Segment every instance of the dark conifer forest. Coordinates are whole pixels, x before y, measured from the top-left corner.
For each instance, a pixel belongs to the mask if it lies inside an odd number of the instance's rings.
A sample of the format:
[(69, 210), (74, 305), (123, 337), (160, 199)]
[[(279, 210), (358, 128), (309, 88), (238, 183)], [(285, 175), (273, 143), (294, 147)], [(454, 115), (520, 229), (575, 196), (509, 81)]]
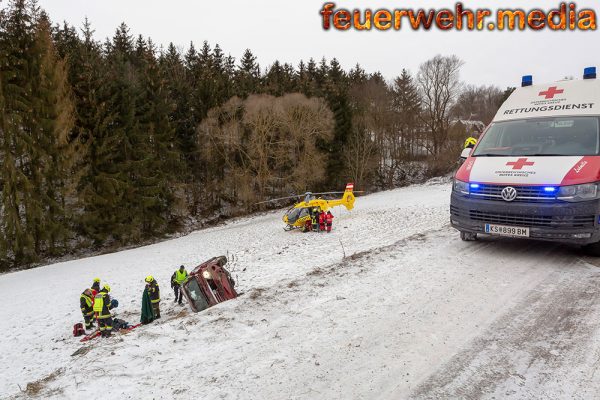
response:
[(256, 202), (311, 190), (342, 190), (346, 182), (354, 182), (359, 190), (375, 191), (398, 187), (452, 171), (465, 138), (489, 122), (510, 90), (465, 85), (458, 75), (463, 62), (454, 56), (431, 55), (414, 74), (398, 66), (398, 76), (390, 79), (375, 71), (369, 73), (357, 65), (347, 71), (333, 56), (302, 61), (295, 65), (278, 60), (261, 66), (250, 49), (235, 57), (215, 43), (157, 44), (150, 38), (132, 33), (124, 22), (116, 28), (113, 37), (100, 42), (94, 33), (93, 21), (69, 21), (78, 24), (56, 23), (33, 0), (0, 1), (0, 270), (31, 266), (64, 256), (117, 249), (150, 242), (187, 229), (264, 209)]

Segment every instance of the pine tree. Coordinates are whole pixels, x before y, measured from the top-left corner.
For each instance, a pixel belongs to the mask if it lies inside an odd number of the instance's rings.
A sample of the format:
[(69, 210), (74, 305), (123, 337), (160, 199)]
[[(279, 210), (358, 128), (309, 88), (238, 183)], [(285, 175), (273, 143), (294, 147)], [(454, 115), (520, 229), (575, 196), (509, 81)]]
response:
[(60, 253), (56, 248), (57, 244), (63, 249), (70, 234), (68, 223), (69, 217), (65, 211), (65, 196), (73, 183), (70, 179), (71, 166), (76, 156), (69, 144), (73, 122), (74, 110), (72, 100), (72, 94), (68, 79), (66, 63), (60, 59), (52, 41), (50, 22), (45, 14), (42, 14), (37, 25), (35, 43), (33, 50), (38, 58), (38, 75), (34, 81), (32, 96), (33, 100), (33, 117), (31, 129), (34, 139), (41, 150), (39, 175), (32, 173), (38, 183), (36, 197), (40, 198), (40, 203), (36, 208), (43, 211), (38, 220), (40, 224), (34, 228), (37, 254), (41, 254), (42, 246), (47, 246), (48, 255), (56, 255)]
[(328, 180), (331, 184), (338, 186), (343, 185), (348, 178), (343, 155), (344, 147), (352, 130), (352, 111), (348, 93), (348, 81), (347, 76), (341, 67), (338, 61), (334, 58), (328, 66), (324, 58), (319, 68), (319, 74), (325, 74), (325, 81), (323, 86), (326, 99), (330, 108), (334, 114), (335, 125), (334, 130), (334, 138), (332, 142), (326, 146), (329, 153), (327, 170)]
[(2, 20), (0, 30), (0, 59), (7, 61), (0, 68), (3, 95), (2, 120), (2, 182), (2, 225), (0, 229), (9, 240), (9, 247), (4, 245), (3, 253), (9, 254), (15, 265), (33, 263), (41, 256), (55, 254), (57, 245), (64, 245), (68, 234), (65, 212), (65, 200), (70, 152), (66, 149), (67, 141), (72, 123), (72, 108), (64, 63), (60, 60), (52, 42), (50, 24), (46, 15), (39, 12), (35, 3), (22, 0), (16, 0), (11, 3)]
[(267, 71), (264, 80), (264, 90), (269, 94), (279, 97), (283, 95), (286, 91), (285, 75), (282, 67), (279, 61), (275, 61)]
[(349, 75), (349, 79), (352, 85), (360, 84), (364, 83), (368, 78), (365, 70), (358, 64), (354, 67), (354, 68), (350, 70)]
[(136, 101), (136, 117), (140, 134), (140, 140), (144, 145), (139, 147), (141, 151), (136, 157), (139, 161), (139, 181), (135, 184), (142, 202), (138, 206), (142, 208), (141, 215), (142, 232), (146, 238), (156, 236), (164, 232), (170, 219), (170, 209), (173, 202), (173, 190), (181, 179), (181, 169), (179, 150), (175, 143), (175, 131), (170, 120), (170, 113), (173, 108), (165, 83), (161, 78), (161, 74), (152, 42), (145, 43), (139, 38), (135, 49), (138, 54), (140, 66), (139, 75), (139, 86), (141, 90)]
[(312, 97), (318, 95), (318, 90), (316, 72), (316, 65), (315, 60), (311, 58), (307, 64), (301, 61), (298, 67), (297, 78), (297, 90), (304, 94), (308, 97)]
[(34, 237), (28, 228), (23, 212), (27, 198), (27, 193), (32, 187), (26, 174), (27, 145), (31, 142), (22, 130), (25, 116), (31, 109), (31, 100), (28, 95), (31, 91), (28, 76), (28, 49), (33, 48), (34, 32), (34, 21), (29, 9), (30, 5), (25, 1), (12, 1), (3, 13), (0, 23), (0, 58), (3, 62), (0, 67), (3, 106), (0, 110), (2, 129), (2, 164), (2, 183), (1, 230), (3, 234), (3, 260), (10, 260), (16, 265), (33, 261), (37, 257), (33, 248)]
[(393, 103), (394, 111), (397, 116), (398, 126), (398, 130), (401, 136), (401, 140), (402, 146), (406, 152), (413, 155), (417, 144), (418, 118), (420, 112), (421, 106), (420, 98), (417, 87), (410, 73), (405, 69), (403, 69), (401, 75), (395, 79), (392, 89)]
[(196, 109), (192, 103), (192, 92), (196, 84), (193, 78), (194, 76), (192, 72), (196, 67), (198, 60), (198, 55), (192, 42), (183, 60), (172, 42), (170, 43), (166, 52), (160, 56), (159, 61), (161, 79), (165, 82), (165, 86), (168, 96), (173, 102), (173, 107), (170, 113), (170, 119), (173, 123), (175, 143), (178, 147), (183, 159), (188, 163), (185, 170), (190, 171), (191, 162), (195, 152), (195, 130), (198, 122), (195, 117), (196, 113)]
[(239, 97), (245, 98), (250, 94), (262, 92), (261, 83), (260, 68), (256, 58), (248, 48), (245, 52), (240, 62), (240, 65), (236, 73), (235, 79), (236, 93)]
[(126, 26), (122, 24), (117, 30), (111, 43), (107, 47), (104, 83), (98, 96), (102, 107), (102, 124), (95, 131), (95, 135), (89, 149), (89, 165), (87, 175), (84, 179), (85, 185), (82, 192), (85, 211), (82, 220), (83, 229), (86, 235), (93, 239), (96, 245), (104, 244), (108, 240), (113, 240), (119, 243), (127, 243), (141, 239), (142, 234), (140, 220), (139, 198), (135, 184), (139, 172), (142, 167), (136, 158), (137, 153), (144, 150), (135, 118), (136, 85), (133, 64), (133, 41)]

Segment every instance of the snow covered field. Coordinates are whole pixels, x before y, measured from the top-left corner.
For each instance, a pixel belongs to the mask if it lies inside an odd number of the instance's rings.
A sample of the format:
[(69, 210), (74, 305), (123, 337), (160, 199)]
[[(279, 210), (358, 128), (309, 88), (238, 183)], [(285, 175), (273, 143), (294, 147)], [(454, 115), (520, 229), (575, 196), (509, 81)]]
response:
[[(280, 211), (243, 219), (170, 241), (118, 253), (67, 262), (0, 276), (0, 398), (124, 398), (283, 399), (526, 398), (599, 398), (600, 388), (600, 261), (581, 256), (576, 249), (556, 244), (485, 238), (476, 242), (462, 242), (448, 223), (449, 183), (405, 188), (358, 198), (353, 212), (335, 208), (334, 232), (330, 234), (283, 232)], [(121, 302), (116, 315), (135, 324), (139, 319), (144, 278), (151, 273), (162, 286), (162, 320), (129, 333), (84, 345), (71, 335), (72, 325), (80, 320), (79, 295), (97, 275), (112, 286), (112, 295)], [(168, 279), (182, 262), (189, 269), (210, 257), (228, 253), (241, 296), (197, 315), (174, 303)]]

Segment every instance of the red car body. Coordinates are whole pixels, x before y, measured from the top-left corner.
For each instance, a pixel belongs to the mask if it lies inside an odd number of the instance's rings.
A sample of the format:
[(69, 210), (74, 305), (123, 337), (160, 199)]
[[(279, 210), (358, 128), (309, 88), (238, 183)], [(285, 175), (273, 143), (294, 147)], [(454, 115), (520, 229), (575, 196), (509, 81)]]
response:
[(187, 280), (182, 286), (183, 293), (194, 312), (202, 311), (221, 302), (232, 299), (237, 297), (237, 293), (234, 289), (235, 283), (230, 274), (224, 267), (227, 262), (227, 258), (223, 256), (212, 258), (196, 267), (189, 275)]

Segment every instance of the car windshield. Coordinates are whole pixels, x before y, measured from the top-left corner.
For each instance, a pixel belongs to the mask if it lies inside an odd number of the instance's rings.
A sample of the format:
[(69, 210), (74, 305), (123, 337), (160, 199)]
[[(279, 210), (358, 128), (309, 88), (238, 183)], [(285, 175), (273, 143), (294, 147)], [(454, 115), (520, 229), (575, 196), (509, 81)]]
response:
[(201, 311), (209, 307), (208, 301), (206, 299), (204, 294), (198, 284), (195, 278), (188, 280), (187, 286), (187, 290), (189, 295), (191, 299), (194, 303), (195, 308), (197, 311)]
[(600, 150), (599, 121), (598, 117), (568, 117), (566, 118), (546, 118), (501, 122), (492, 125), (480, 141), (473, 155), (481, 157), (486, 156), (583, 156), (598, 155)]

